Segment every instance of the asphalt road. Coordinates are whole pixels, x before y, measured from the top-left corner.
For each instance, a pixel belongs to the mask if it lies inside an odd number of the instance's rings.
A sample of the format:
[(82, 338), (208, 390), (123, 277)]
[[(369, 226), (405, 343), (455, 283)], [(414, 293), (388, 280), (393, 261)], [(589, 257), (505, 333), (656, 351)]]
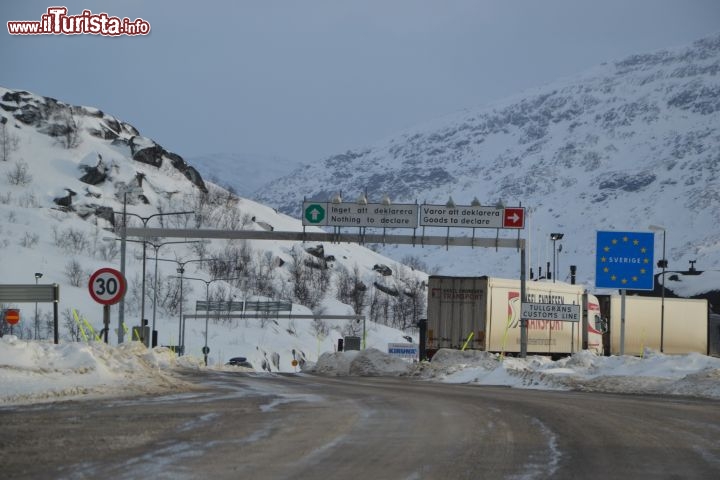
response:
[(0, 409), (0, 478), (15, 479), (163, 479), (444, 479), (709, 479), (720, 478), (720, 408), (716, 401), (679, 398), (524, 390), (430, 383), (404, 378), (332, 378), (309, 376), (265, 376), (230, 373), (187, 373), (199, 390), (172, 395), (77, 401)]

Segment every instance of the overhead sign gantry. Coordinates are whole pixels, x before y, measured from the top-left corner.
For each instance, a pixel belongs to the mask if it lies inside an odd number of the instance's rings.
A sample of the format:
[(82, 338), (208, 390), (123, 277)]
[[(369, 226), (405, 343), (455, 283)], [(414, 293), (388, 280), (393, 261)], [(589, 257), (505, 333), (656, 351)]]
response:
[[(332, 201), (304, 201), (302, 207), (302, 226), (335, 227), (335, 232), (306, 232), (194, 229), (126, 228), (122, 235), (145, 238), (160, 237), (273, 240), (289, 241), (343, 243), (378, 243), (449, 246), (462, 246), (496, 248), (516, 248), (520, 253), (520, 263), (521, 299), (526, 298), (526, 242), (519, 237), (519, 229), (524, 229), (524, 207), (482, 206), (476, 201), (467, 206), (456, 206), (451, 198), (446, 205), (419, 204), (391, 204), (387, 198), (381, 203), (368, 203), (366, 198), (357, 202), (344, 202), (338, 197)], [(425, 227), (451, 227), (475, 229), (480, 228), (511, 229), (518, 230), (518, 239), (466, 237), (425, 235)], [(527, 318), (521, 318), (521, 356), (527, 356)], [(386, 235), (385, 230), (396, 228), (413, 229), (413, 235)], [(346, 227), (359, 227), (359, 233), (349, 233), (339, 230)], [(383, 230), (382, 234), (364, 233), (367, 228), (378, 228)], [(416, 234), (417, 227), (423, 227), (420, 235)]]
[(305, 201), (302, 208), (303, 214), (302, 221), (304, 226), (362, 227), (377, 228), (399, 228), (436, 227), (524, 229), (524, 207), (484, 206), (466, 205), (468, 206), (424, 204), (401, 204)]

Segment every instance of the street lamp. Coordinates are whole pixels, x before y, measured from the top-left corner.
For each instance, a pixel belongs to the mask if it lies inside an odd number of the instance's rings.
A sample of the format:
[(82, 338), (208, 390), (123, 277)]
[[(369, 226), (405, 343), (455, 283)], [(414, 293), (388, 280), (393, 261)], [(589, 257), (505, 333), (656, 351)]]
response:
[(238, 280), (238, 278), (229, 278), (231, 279), (217, 278), (208, 280), (192, 277), (184, 277), (185, 279), (190, 280), (194, 280), (204, 282), (206, 285), (206, 318), (204, 338), (204, 346), (203, 348), (204, 362), (207, 367), (209, 350), (207, 342), (208, 338), (208, 330), (210, 305), (209, 298), (209, 288), (210, 284), (216, 281), (224, 281), (228, 282), (231, 281)]
[[(132, 241), (125, 238), (125, 229), (127, 222), (126, 216), (129, 215), (139, 218), (142, 222), (145, 229), (149, 220), (155, 217), (174, 215), (194, 214), (194, 211), (170, 212), (155, 213), (146, 217), (133, 213), (127, 212), (124, 208), (122, 212), (113, 212), (123, 216), (123, 228), (121, 241)], [(146, 265), (146, 245), (145, 240), (136, 242), (143, 243), (142, 282), (141, 315), (140, 324), (143, 324), (145, 313), (145, 287)], [(124, 324), (124, 298), (120, 300), (119, 320), (120, 324)], [(121, 254), (121, 272), (125, 276), (125, 267), (124, 244), (123, 242)], [(118, 330), (118, 343), (122, 343), (122, 335), (123, 331), (120, 327)], [(152, 345), (150, 340), (147, 345)]]
[(155, 252), (154, 277), (153, 305), (152, 328), (149, 336), (148, 347), (152, 349), (152, 336), (155, 331), (156, 321), (157, 288), (158, 282), (158, 252), (161, 247), (166, 245), (173, 244), (203, 243), (203, 240), (181, 241), (171, 241), (159, 243), (156, 243), (145, 240), (145, 242), (153, 247)]
[(664, 310), (665, 288), (665, 271), (668, 264), (666, 257), (666, 230), (664, 226), (651, 225), (647, 228), (654, 232), (662, 231), (663, 236), (662, 259), (657, 262), (657, 266), (662, 269), (661, 306), (661, 317), (660, 340), (660, 352), (662, 353), (664, 349)]
[[(140, 326), (144, 326), (145, 314), (145, 298), (146, 252), (146, 240), (135, 240), (124, 238), (103, 237), (103, 240), (139, 243), (143, 244), (142, 268), (141, 299), (141, 309)], [(118, 335), (118, 343), (122, 343), (123, 336), (124, 316), (124, 295), (120, 302), (119, 320)], [(121, 273), (125, 276), (124, 254), (121, 261)], [(148, 345), (150, 345), (150, 340), (148, 340)]]
[[(39, 333), (40, 327), (39, 329), (38, 314), (38, 304), (39, 303), (35, 302), (35, 318), (34, 322), (35, 336), (35, 340), (39, 339)], [(37, 285), (40, 278), (42, 278), (43, 274), (44, 273), (38, 272), (37, 272), (33, 275), (35, 275), (36, 285)]]
[(215, 260), (205, 258), (186, 260), (184, 261), (172, 259), (155, 258), (159, 261), (168, 261), (177, 263), (178, 267), (176, 272), (180, 274), (180, 296), (179, 319), (178, 350), (178, 356), (182, 356), (184, 349), (184, 334), (183, 311), (183, 282), (185, 267), (186, 264), (194, 262), (202, 262)]
[(553, 242), (553, 283), (555, 283), (557, 274), (556, 256), (557, 254), (556, 246), (556, 242), (564, 237), (564, 233), (551, 233), (550, 238)]

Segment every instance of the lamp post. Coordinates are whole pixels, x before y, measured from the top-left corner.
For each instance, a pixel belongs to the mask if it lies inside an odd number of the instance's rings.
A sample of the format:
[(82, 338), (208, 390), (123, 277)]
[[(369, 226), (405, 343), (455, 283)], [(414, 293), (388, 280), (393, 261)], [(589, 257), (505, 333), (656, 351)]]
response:
[(551, 233), (550, 238), (553, 242), (553, 271), (552, 275), (554, 284), (556, 282), (557, 270), (556, 258), (557, 254), (556, 246), (556, 242), (564, 237), (564, 233)]
[[(125, 238), (103, 237), (103, 240), (112, 241), (121, 241), (123, 245), (127, 242), (139, 243), (143, 244), (142, 282), (141, 293), (141, 313), (140, 326), (143, 326), (145, 306), (145, 275), (146, 245), (146, 241), (142, 240), (134, 240)], [(124, 310), (124, 295), (120, 302), (118, 334), (118, 344), (123, 342)], [(125, 266), (122, 262), (121, 267), (121, 273), (125, 276)], [(124, 254), (121, 261), (124, 262)], [(149, 339), (147, 345), (151, 345)]]
[(657, 266), (662, 269), (661, 306), (661, 317), (660, 340), (660, 352), (664, 352), (664, 310), (665, 288), (665, 271), (668, 264), (666, 257), (666, 230), (664, 226), (651, 225), (647, 228), (654, 232), (662, 231), (663, 238), (662, 255), (662, 259), (657, 262)]
[(562, 244), (559, 244), (557, 248), (557, 259), (556, 276), (558, 275), (561, 270), (560, 265), (561, 265), (560, 262), (561, 262), (560, 255), (563, 249), (562, 246)]
[[(156, 213), (145, 217), (135, 213), (127, 212), (124, 207), (122, 212), (115, 212), (113, 213), (122, 215), (123, 219), (123, 225), (121, 241), (132, 241), (125, 238), (125, 229), (127, 225), (126, 215), (133, 216), (141, 220), (145, 229), (149, 220), (155, 217), (174, 215), (181, 215), (192, 214), (196, 213), (192, 211), (172, 212), (166, 212)], [(145, 318), (145, 292), (146, 260), (146, 241), (137, 241), (143, 243), (142, 268), (142, 276), (141, 315), (140, 324), (142, 325)], [(119, 321), (121, 325), (124, 323), (124, 299), (121, 299), (120, 304)], [(125, 276), (125, 269), (124, 242), (123, 244), (121, 259), (121, 272)], [(118, 333), (118, 343), (122, 343), (123, 339), (123, 330), (119, 326)], [(148, 346), (151, 345), (151, 340), (148, 340)]]
[(204, 258), (187, 260), (183, 261), (179, 260), (171, 259), (156, 258), (157, 261), (164, 261), (175, 262), (178, 266), (177, 271), (180, 275), (180, 295), (179, 318), (178, 349), (178, 356), (182, 356), (184, 349), (184, 333), (183, 310), (183, 281), (186, 263), (211, 261), (214, 259), (206, 259)]
[(231, 278), (227, 279), (223, 278), (217, 278), (209, 280), (202, 279), (193, 277), (183, 277), (187, 280), (193, 280), (200, 281), (206, 284), (206, 317), (204, 337), (204, 346), (203, 348), (204, 362), (207, 367), (209, 350), (207, 342), (208, 338), (209, 310), (210, 311), (209, 304), (209, 287), (211, 283), (218, 281), (224, 281), (228, 282), (231, 281), (238, 280), (238, 278)]
[[(35, 337), (36, 340), (39, 339), (39, 333), (38, 310), (38, 304), (39, 303), (35, 302), (35, 317), (34, 321)], [(37, 272), (33, 275), (35, 275), (36, 285), (37, 285), (40, 278), (42, 278), (43, 274), (44, 273), (38, 272)]]
[(186, 241), (171, 241), (159, 243), (150, 242), (146, 240), (145, 242), (153, 247), (155, 252), (154, 275), (153, 301), (152, 327), (149, 338), (148, 347), (152, 349), (152, 336), (155, 331), (156, 321), (156, 312), (158, 280), (158, 258), (157, 258), (159, 249), (163, 246), (171, 244), (179, 244), (200, 243), (204, 242), (200, 240)]

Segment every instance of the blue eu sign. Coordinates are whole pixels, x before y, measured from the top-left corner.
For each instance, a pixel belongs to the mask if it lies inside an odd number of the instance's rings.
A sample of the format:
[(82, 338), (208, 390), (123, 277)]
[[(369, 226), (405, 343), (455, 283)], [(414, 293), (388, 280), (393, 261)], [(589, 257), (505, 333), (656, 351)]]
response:
[(637, 290), (654, 290), (653, 259), (654, 233), (598, 231), (596, 246), (596, 264), (595, 287), (600, 288), (611, 288)]

